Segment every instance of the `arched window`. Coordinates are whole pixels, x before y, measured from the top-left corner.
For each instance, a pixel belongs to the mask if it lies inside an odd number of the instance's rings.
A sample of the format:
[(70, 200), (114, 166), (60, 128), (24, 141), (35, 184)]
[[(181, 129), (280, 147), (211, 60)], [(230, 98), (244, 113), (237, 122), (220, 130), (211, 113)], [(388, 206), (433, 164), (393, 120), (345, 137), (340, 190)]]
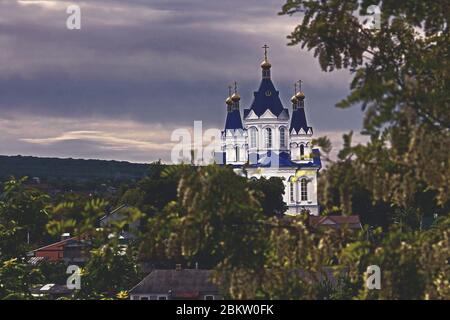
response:
[(272, 148), (272, 130), (271, 128), (267, 128), (265, 131), (266, 133), (265, 137), (266, 141), (265, 140), (266, 144), (266, 148)]
[(304, 158), (304, 146), (302, 143), (300, 146), (300, 156), (303, 161)]
[(236, 146), (235, 149), (236, 161), (239, 161), (240, 159), (240, 153), (239, 146)]
[(304, 177), (302, 180), (301, 178), (301, 201), (307, 201), (308, 199), (307, 185), (307, 181)]
[(295, 185), (293, 181), (291, 179), (290, 184), (290, 202), (295, 202)]
[(282, 127), (281, 129), (280, 127), (280, 148), (286, 148), (286, 129)]
[(250, 131), (250, 147), (252, 148), (256, 148), (257, 146), (257, 129), (255, 128), (251, 128)]

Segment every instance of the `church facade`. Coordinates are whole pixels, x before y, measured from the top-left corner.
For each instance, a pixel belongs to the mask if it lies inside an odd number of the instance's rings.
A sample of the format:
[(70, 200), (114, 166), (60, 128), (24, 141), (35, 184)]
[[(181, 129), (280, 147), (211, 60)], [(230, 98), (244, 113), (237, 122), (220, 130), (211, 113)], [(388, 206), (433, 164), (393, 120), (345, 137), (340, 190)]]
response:
[(230, 86), (229, 95), (226, 100), (227, 112), (225, 125), (221, 138), (221, 151), (216, 153), (216, 162), (226, 165), (231, 165), (238, 174), (246, 175), (250, 179), (277, 177), (282, 178), (285, 186), (284, 202), (288, 205), (287, 215), (297, 215), (307, 210), (311, 215), (319, 215), (319, 206), (317, 198), (317, 182), (318, 172), (321, 168), (320, 151), (312, 147), (313, 128), (308, 125), (305, 110), (305, 95), (301, 89), (301, 81), (299, 86), (295, 85), (294, 95), (291, 99), (292, 105), (290, 109), (284, 107), (271, 78), (271, 71), (272, 67), (267, 56), (267, 46), (264, 46), (265, 52), (264, 60), (261, 64), (262, 76), (259, 88), (254, 94), (253, 101), (249, 108), (244, 108), (242, 114), (240, 105), (241, 99), (235, 83), (234, 93)]

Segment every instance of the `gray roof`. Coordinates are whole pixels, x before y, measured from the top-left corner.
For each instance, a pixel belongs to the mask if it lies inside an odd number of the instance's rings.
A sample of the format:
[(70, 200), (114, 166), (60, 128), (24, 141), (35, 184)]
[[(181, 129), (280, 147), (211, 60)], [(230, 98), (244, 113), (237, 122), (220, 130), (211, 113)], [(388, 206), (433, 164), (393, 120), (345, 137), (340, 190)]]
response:
[(331, 215), (329, 216), (309, 216), (309, 222), (310, 226), (315, 227), (320, 227), (325, 226), (323, 227), (340, 228), (346, 226), (351, 229), (362, 229), (362, 224), (361, 224), (359, 215), (343, 216), (335, 216)]
[(189, 269), (183, 269), (181, 270), (154, 270), (148, 275), (138, 284), (130, 290), (130, 294), (170, 293), (169, 292), (177, 293), (194, 292), (218, 292), (218, 287), (210, 282), (209, 279), (211, 274), (211, 270)]
[(102, 221), (109, 217), (116, 215), (118, 212), (119, 214), (121, 210), (125, 208), (128, 208), (128, 206), (127, 204), (123, 204), (118, 207), (114, 209), (100, 218), (100, 221)]
[(65, 295), (70, 294), (74, 291), (72, 289), (68, 289), (66, 285), (52, 284), (45, 284), (47, 285), (39, 286), (30, 289), (31, 293), (34, 294), (42, 294), (61, 295)]

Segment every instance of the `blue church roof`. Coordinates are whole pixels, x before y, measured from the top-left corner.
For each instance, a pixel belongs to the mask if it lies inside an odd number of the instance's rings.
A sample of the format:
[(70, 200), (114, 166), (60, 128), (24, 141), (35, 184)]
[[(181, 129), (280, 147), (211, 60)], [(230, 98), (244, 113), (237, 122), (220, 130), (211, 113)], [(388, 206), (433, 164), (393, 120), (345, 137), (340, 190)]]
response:
[[(292, 161), (289, 152), (280, 152), (279, 154), (271, 151), (268, 151), (263, 157), (255, 153), (253, 154), (249, 154), (249, 159), (250, 159), (248, 167), (258, 168), (259, 167), (283, 167), (306, 168), (316, 168), (320, 169), (322, 166), (320, 157), (320, 153), (319, 149), (313, 149), (313, 161), (306, 163), (296, 163)], [(239, 165), (235, 167), (240, 167)]]
[(238, 110), (233, 110), (227, 113), (227, 115), (225, 125), (225, 130), (243, 129), (243, 126), (241, 118), (240, 111)]
[(250, 108), (245, 110), (244, 111), (244, 116), (247, 116), (252, 109), (259, 118), (263, 114), (269, 109), (274, 115), (278, 117), (280, 115), (284, 108), (281, 101), (279, 97), (279, 92), (275, 88), (273, 83), (270, 78), (263, 78), (260, 85), (258, 91), (254, 92), (254, 99)]
[(301, 107), (293, 111), (291, 119), (290, 131), (294, 130), (293, 129), (297, 132), (301, 129), (302, 129), (306, 132), (312, 127), (308, 127), (305, 112), (305, 108)]

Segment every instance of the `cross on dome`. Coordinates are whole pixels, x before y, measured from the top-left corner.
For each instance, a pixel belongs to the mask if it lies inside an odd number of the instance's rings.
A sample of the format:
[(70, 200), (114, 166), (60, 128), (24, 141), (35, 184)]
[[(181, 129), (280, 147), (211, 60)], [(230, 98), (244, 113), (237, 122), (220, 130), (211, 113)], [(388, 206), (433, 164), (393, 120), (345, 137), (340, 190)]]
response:
[(265, 61), (267, 61), (267, 56), (268, 50), (266, 50), (270, 47), (266, 44), (262, 47), (264, 50)]

